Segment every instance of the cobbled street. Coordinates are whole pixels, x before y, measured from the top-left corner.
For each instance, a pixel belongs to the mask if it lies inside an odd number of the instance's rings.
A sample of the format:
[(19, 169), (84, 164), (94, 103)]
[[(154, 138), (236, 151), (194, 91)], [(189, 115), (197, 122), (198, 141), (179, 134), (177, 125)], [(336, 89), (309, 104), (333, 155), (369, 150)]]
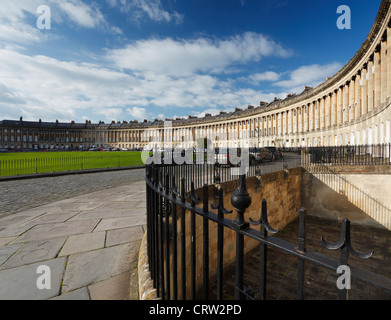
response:
[(0, 181), (0, 217), (4, 217), (21, 211), (37, 207), (46, 204), (80, 195), (128, 184), (144, 179), (144, 169), (136, 169), (132, 170), (126, 170), (85, 174), (80, 174), (64, 176), (10, 181)]

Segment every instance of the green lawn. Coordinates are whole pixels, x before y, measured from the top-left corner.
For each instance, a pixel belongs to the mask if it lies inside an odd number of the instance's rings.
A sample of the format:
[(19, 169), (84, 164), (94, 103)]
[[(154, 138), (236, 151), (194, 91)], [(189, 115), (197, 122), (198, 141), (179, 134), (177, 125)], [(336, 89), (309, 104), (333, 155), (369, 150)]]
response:
[(122, 152), (39, 152), (17, 153), (0, 153), (0, 176), (10, 176), (39, 173), (57, 172), (92, 169), (122, 167), (143, 165), (141, 157), (141, 152), (124, 151)]

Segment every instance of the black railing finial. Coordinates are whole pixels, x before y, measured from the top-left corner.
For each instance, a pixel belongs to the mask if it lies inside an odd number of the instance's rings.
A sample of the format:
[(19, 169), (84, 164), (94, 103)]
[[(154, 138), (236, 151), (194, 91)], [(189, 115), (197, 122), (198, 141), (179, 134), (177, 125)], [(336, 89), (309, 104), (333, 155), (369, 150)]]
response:
[(351, 242), (350, 225), (350, 220), (345, 218), (342, 223), (342, 228), (340, 240), (336, 243), (331, 243), (326, 241), (322, 235), (321, 239), (322, 243), (327, 249), (331, 250), (335, 250), (342, 249), (341, 258), (341, 263), (347, 264), (347, 261), (349, 253), (358, 258), (363, 259), (369, 259), (373, 255), (374, 251), (367, 253), (360, 253), (356, 251), (352, 248)]
[(235, 192), (233, 194), (231, 198), (231, 203), (237, 212), (237, 217), (235, 222), (239, 229), (243, 229), (248, 227), (249, 223), (244, 221), (244, 213), (249, 206), (250, 206), (252, 201), (250, 196), (247, 190), (246, 183), (246, 176), (244, 175), (240, 175), (239, 179), (239, 183), (237, 188)]
[(262, 202), (261, 217), (258, 221), (254, 221), (254, 220), (250, 218), (250, 221), (252, 225), (257, 226), (261, 224), (262, 230), (261, 228), (261, 233), (264, 234), (264, 230), (271, 234), (276, 234), (280, 231), (278, 230), (276, 230), (271, 227), (268, 220), (267, 209), (267, 203), (265, 199), (263, 199)]
[(222, 218), (224, 214), (230, 214), (234, 211), (230, 210), (232, 211), (226, 210), (224, 206), (223, 191), (221, 188), (219, 191), (219, 201), (217, 206), (214, 206), (212, 203), (211, 208), (213, 210), (218, 210), (219, 212), (219, 218)]
[(239, 183), (237, 189), (233, 194), (231, 198), (231, 202), (233, 206), (237, 212), (237, 217), (233, 224), (236, 229), (236, 251), (235, 274), (235, 300), (241, 300), (245, 299), (244, 288), (243, 276), (244, 264), (244, 236), (240, 232), (240, 231), (249, 227), (249, 223), (244, 220), (244, 214), (247, 208), (250, 206), (252, 201), (246, 187), (246, 175), (240, 175), (239, 179)]

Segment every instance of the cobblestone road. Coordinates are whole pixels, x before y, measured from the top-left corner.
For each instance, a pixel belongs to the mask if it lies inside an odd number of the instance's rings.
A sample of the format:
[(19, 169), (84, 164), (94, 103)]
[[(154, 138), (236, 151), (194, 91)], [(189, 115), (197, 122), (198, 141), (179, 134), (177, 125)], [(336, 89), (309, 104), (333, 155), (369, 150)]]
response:
[(4, 217), (11, 214), (31, 208), (33, 208), (56, 201), (73, 197), (79, 195), (114, 187), (120, 186), (144, 179), (144, 169), (129, 170), (106, 172), (63, 176), (11, 181), (4, 181), (0, 182), (0, 217)]

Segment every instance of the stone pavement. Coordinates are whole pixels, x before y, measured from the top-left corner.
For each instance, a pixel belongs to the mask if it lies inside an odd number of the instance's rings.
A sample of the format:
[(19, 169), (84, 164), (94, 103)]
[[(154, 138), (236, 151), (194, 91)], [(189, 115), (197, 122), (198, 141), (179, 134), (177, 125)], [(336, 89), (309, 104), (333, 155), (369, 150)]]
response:
[[(77, 300), (138, 300), (137, 263), (141, 240), (144, 234), (146, 221), (145, 182), (140, 180), (129, 184), (77, 196), (20, 212), (0, 218), (0, 300), (60, 299)], [(50, 289), (39, 289), (37, 284), (50, 285)], [(39, 266), (46, 266), (50, 269), (39, 270)], [(48, 275), (47, 282), (42, 281)]]
[(145, 169), (132, 169), (130, 170), (108, 171), (93, 173), (87, 173), (73, 174), (61, 176), (45, 177), (30, 179), (5, 181), (0, 178), (0, 218), (18, 212), (30, 209), (56, 201), (74, 197), (80, 195), (102, 190), (123, 185), (128, 185), (134, 181), (139, 181), (144, 180)]

